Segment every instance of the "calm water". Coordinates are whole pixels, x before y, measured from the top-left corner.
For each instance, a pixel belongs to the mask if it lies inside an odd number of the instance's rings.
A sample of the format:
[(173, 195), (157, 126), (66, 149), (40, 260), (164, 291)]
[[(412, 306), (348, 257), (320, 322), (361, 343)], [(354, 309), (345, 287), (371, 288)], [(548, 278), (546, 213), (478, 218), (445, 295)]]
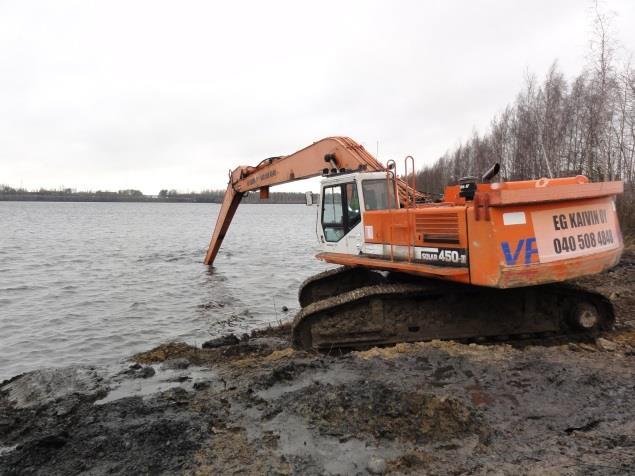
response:
[[(314, 258), (318, 249), (315, 234), (315, 208), (302, 205), (240, 205), (213, 269), (203, 266), (202, 261), (219, 208), (216, 204), (74, 203), (0, 202), (0, 379), (43, 366), (60, 366), (72, 363), (100, 363), (123, 357), (165, 341), (177, 339), (199, 344), (210, 337), (229, 332), (242, 332), (292, 315), (297, 308), (297, 289), (305, 278), (328, 267)], [(291, 309), (287, 315), (281, 311), (282, 305)]]

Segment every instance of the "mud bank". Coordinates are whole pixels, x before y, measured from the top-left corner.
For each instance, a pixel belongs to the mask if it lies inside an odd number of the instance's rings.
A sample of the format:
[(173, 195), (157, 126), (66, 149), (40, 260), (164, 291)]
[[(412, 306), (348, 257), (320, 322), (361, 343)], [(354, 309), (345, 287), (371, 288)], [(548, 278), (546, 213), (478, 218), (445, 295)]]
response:
[(436, 342), (406, 344), (339, 355), (311, 354), (290, 349), (287, 328), (267, 329), (214, 349), (198, 349), (182, 343), (167, 344), (134, 357), (130, 363), (107, 367), (78, 367), (30, 372), (0, 384), (0, 474), (317, 474), (632, 474), (635, 462), (635, 260), (631, 251), (616, 269), (583, 282), (611, 296), (617, 310), (617, 329), (597, 339), (581, 342), (551, 341), (549, 345), (483, 345)]

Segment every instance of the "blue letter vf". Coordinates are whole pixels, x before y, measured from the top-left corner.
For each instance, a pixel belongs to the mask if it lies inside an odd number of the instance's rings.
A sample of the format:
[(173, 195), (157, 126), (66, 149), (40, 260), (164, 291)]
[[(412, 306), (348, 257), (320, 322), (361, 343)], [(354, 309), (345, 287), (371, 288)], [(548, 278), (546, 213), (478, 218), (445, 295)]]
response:
[(538, 255), (538, 251), (536, 247), (536, 240), (533, 236), (529, 238), (521, 239), (517, 244), (512, 254), (512, 252), (509, 243), (505, 241), (501, 243), (502, 250), (505, 258), (506, 263), (508, 266), (512, 266), (516, 264), (524, 249), (524, 264), (531, 264), (533, 255)]

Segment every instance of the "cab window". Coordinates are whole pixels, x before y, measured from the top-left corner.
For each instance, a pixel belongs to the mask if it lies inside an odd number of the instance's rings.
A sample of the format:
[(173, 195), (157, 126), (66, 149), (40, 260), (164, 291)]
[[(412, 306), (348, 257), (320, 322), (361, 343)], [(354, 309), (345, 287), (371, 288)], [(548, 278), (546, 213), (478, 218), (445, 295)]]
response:
[(347, 210), (348, 230), (352, 229), (355, 226), (359, 223), (361, 219), (360, 206), (357, 188), (355, 183), (349, 183), (345, 185), (346, 195)]
[(323, 190), (322, 213), (322, 223), (325, 239), (330, 242), (337, 242), (361, 221), (361, 215), (356, 183), (348, 183), (324, 187)]
[(395, 207), (394, 186), (392, 180), (388, 188), (386, 179), (374, 179), (372, 180), (364, 180), (362, 183), (362, 188), (366, 210), (382, 210)]

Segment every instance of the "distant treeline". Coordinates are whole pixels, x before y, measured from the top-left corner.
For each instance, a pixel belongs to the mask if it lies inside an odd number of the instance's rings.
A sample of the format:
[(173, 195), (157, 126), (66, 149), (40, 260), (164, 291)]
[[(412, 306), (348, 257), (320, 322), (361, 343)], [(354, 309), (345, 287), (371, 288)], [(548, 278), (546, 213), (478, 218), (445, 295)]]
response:
[(501, 180), (515, 180), (567, 176), (582, 174), (594, 181), (621, 180), (625, 181), (625, 194), (617, 201), (623, 230), (635, 233), (635, 70), (630, 61), (620, 62), (617, 57), (618, 48), (610, 34), (610, 18), (600, 12), (596, 11), (588, 65), (577, 78), (568, 83), (554, 62), (541, 84), (532, 76), (528, 76), (524, 87), (513, 104), (508, 105), (499, 115), (493, 118), (489, 131), (483, 137), (474, 132), (472, 137), (416, 174), (418, 189), (440, 194), (446, 184), (455, 183), (462, 176), (480, 176), (494, 161), (501, 164)]
[[(0, 185), (0, 201), (53, 201), (76, 202), (160, 202), (203, 203), (222, 203), (225, 192), (224, 190), (210, 190), (197, 193), (180, 193), (175, 190), (161, 190), (158, 196), (144, 195), (141, 191), (132, 189), (120, 190), (116, 192), (108, 191), (95, 191), (77, 192), (70, 189), (53, 190), (41, 189), (32, 192), (22, 188), (16, 189), (6, 185)], [(259, 200), (259, 193), (251, 193), (243, 198), (243, 203), (274, 203), (305, 204), (305, 194), (292, 192), (271, 192), (269, 200)]]
[[(187, 194), (179, 193), (174, 190), (169, 190), (165, 189), (160, 191), (158, 197), (158, 201), (196, 202), (203, 203), (222, 203), (225, 194), (225, 190), (208, 190), (197, 193), (189, 193)], [(278, 203), (301, 204), (305, 204), (306, 200), (305, 193), (297, 192), (270, 192), (270, 198), (265, 200), (260, 200), (258, 191), (249, 193), (242, 198), (242, 203)]]

